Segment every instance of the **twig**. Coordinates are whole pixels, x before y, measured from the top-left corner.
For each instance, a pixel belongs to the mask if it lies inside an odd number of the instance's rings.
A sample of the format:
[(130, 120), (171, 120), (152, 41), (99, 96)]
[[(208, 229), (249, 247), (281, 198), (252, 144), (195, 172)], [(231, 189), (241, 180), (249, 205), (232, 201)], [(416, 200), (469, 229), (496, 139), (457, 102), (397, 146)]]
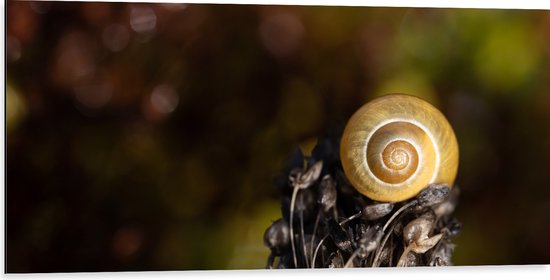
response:
[(293, 190), (291, 201), (290, 210), (290, 237), (292, 250), (294, 263), (296, 269), (298, 267), (295, 246), (294, 242), (293, 223), (294, 209), (296, 197), (299, 190), (296, 186)]

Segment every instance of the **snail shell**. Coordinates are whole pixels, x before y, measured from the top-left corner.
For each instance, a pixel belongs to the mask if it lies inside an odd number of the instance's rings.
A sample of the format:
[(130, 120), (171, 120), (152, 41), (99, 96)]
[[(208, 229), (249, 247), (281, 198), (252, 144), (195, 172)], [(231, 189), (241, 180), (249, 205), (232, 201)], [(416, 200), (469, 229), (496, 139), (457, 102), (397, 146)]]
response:
[(345, 173), (352, 185), (362, 194), (376, 201), (389, 202), (399, 202), (415, 196), (424, 188), (432, 183), (446, 184), (452, 188), (458, 167), (458, 146), (456, 137), (450, 125), (442, 113), (429, 103), (419, 98), (407, 95), (395, 94), (378, 98), (364, 105), (351, 118), (347, 124), (341, 139), (340, 150), (341, 161)]

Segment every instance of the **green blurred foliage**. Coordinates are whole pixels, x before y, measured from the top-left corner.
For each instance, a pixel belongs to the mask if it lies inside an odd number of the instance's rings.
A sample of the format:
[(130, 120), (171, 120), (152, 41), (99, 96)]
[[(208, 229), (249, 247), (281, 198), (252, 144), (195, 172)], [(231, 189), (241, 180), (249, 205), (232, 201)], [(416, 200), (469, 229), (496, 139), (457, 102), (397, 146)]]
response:
[(158, 270), (263, 268), (269, 251), (263, 245), (263, 231), (281, 215), (276, 178), (283, 172), (287, 158), (299, 147), (309, 154), (317, 137), (339, 126), (366, 101), (391, 92), (404, 92), (422, 97), (442, 110), (455, 129), (460, 147), (460, 164), (457, 182), (463, 192), (456, 215), (463, 225), (455, 256), (456, 265), (550, 263), (549, 225), (546, 214), (550, 212), (550, 185), (546, 176), (550, 166), (550, 15), (547, 11), (265, 6), (101, 3), (7, 2), (6, 60), (7, 64), (6, 110), (7, 152), (6, 226), (7, 272)]

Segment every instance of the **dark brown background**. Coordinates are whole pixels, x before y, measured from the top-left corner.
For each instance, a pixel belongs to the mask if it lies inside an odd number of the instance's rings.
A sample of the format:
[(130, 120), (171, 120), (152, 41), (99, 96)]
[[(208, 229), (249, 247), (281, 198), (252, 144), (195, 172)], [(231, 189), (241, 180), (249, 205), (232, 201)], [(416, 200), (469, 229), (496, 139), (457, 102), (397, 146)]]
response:
[(281, 215), (273, 179), (281, 173), (285, 160), (297, 146), (307, 152), (315, 143), (316, 137), (345, 122), (358, 107), (376, 96), (392, 92), (404, 92), (425, 98), (443, 111), (455, 129), (460, 147), (460, 164), (457, 183), (463, 191), (456, 217), (464, 223), (454, 258), (457, 265), (549, 263), (550, 207), (550, 14), (546, 11), (443, 9), (370, 8), (102, 3), (47, 3), (7, 1), (7, 42), (6, 259), (8, 272), (83, 271), (262, 268), (269, 252), (262, 244), (263, 230)]

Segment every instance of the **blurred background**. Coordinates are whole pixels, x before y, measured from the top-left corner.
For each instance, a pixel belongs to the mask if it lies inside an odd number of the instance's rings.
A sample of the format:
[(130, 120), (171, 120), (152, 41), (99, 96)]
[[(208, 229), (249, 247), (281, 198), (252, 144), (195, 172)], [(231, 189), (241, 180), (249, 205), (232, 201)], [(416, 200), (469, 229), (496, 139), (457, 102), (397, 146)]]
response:
[(7, 1), (6, 66), (6, 270), (14, 272), (222, 269), (264, 268), (269, 251), (263, 244), (263, 231), (281, 215), (278, 191), (274, 182), (297, 147), (308, 153), (318, 137), (341, 125), (364, 103), (385, 93), (402, 92), (420, 96), (440, 108), (455, 129), (460, 147), (460, 164), (457, 181), (462, 191), (456, 215), (463, 225), (454, 256), (455, 265), (539, 264), (550, 263), (550, 178), (550, 12), (495, 10), (160, 4), (19, 2)]

